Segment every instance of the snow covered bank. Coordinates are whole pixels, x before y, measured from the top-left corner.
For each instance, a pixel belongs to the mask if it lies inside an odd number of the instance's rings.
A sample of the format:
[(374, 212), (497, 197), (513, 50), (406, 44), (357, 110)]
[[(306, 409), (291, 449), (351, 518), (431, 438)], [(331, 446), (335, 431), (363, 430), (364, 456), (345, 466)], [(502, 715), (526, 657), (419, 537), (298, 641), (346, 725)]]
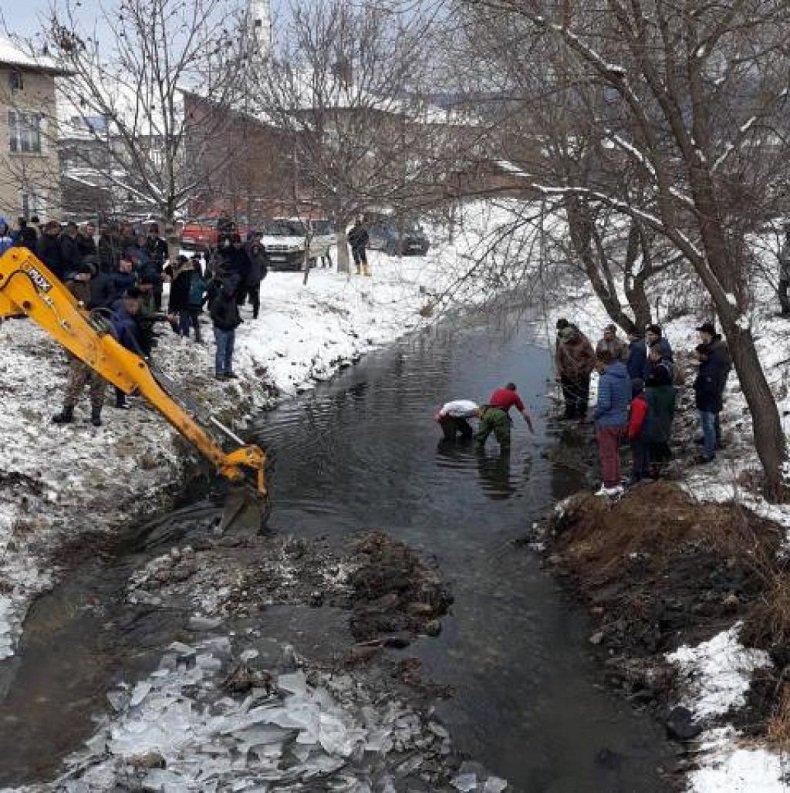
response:
[[(124, 523), (162, 508), (196, 458), (156, 413), (136, 399), (131, 411), (118, 411), (108, 404), (104, 412), (104, 426), (96, 430), (87, 423), (87, 403), (78, 406), (74, 424), (59, 428), (51, 423), (51, 415), (61, 408), (67, 361), (59, 346), (28, 320), (12, 320), (0, 325), (0, 445), (4, 451), (0, 469), (0, 660), (12, 655), (30, 601), (52, 583), (54, 572), (94, 549), (84, 538), (89, 532), (107, 536)], [(463, 226), (450, 243), (444, 229), (433, 229), (433, 247), (427, 256), (400, 259), (372, 252), (372, 279), (315, 269), (304, 287), (301, 273), (273, 273), (263, 282), (260, 318), (252, 320), (246, 307), (237, 336), (236, 370), (240, 380), (220, 384), (213, 379), (213, 343), (207, 317), (203, 317), (206, 344), (198, 345), (164, 330), (154, 354), (155, 363), (197, 401), (240, 429), (248, 416), (336, 372), (370, 350), (386, 344), (438, 316), (439, 309), (454, 305), (467, 306), (484, 299), (475, 277), (466, 277), (490, 226), (506, 211), (481, 202), (465, 208)]]
[[(709, 725), (716, 717), (724, 716), (730, 711), (744, 706), (754, 671), (772, 665), (769, 656), (764, 651), (744, 648), (738, 638), (742, 626), (737, 622), (733, 627), (694, 647), (683, 646), (666, 658), (677, 666), (686, 690), (682, 703), (692, 712), (697, 723)], [(707, 728), (699, 739), (703, 760), (701, 768), (691, 772), (689, 779), (691, 790), (695, 793), (778, 793), (787, 789), (781, 778), (790, 768), (784, 768), (782, 756), (758, 746), (747, 745), (735, 729), (730, 726)]]

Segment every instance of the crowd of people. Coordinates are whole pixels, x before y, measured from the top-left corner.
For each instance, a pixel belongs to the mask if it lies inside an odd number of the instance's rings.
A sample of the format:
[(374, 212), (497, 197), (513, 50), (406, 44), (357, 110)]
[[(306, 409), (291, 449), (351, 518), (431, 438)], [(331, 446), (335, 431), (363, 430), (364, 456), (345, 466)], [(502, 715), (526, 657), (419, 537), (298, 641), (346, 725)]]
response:
[[(626, 442), (632, 450), (632, 471), (625, 484), (633, 485), (645, 479), (659, 477), (672, 456), (670, 443), (676, 404), (678, 378), (672, 348), (659, 325), (647, 325), (643, 336), (635, 330), (629, 333), (627, 341), (618, 337), (616, 325), (607, 325), (595, 348), (578, 327), (562, 317), (557, 322), (555, 357), (557, 375), (562, 389), (565, 419), (585, 419), (588, 410), (591, 373), (597, 371), (599, 378), (594, 417), (602, 476), (601, 495), (613, 496), (623, 492), (623, 482), (620, 473), (620, 446)], [(698, 459), (701, 464), (713, 461), (721, 444), (720, 414), (731, 361), (726, 345), (711, 322), (707, 322), (696, 328), (701, 340), (693, 353), (699, 368), (694, 382), (695, 402), (700, 422), (702, 451)]]
[[(616, 325), (607, 325), (595, 347), (577, 325), (562, 317), (556, 324), (555, 362), (557, 377), (562, 389), (563, 419), (585, 421), (589, 409), (591, 375), (598, 372), (598, 388), (593, 417), (599, 454), (602, 482), (598, 495), (616, 496), (642, 480), (660, 478), (672, 458), (671, 440), (679, 380), (672, 348), (658, 324), (647, 325), (643, 335), (633, 330), (626, 340), (619, 337)], [(443, 404), (435, 417), (443, 433), (444, 442), (475, 439), (481, 449), (492, 432), (505, 454), (510, 448), (512, 423), (509, 414), (511, 407), (521, 413), (532, 432), (531, 418), (513, 382), (493, 392), (484, 406), (464, 398)], [(695, 400), (701, 430), (699, 463), (708, 463), (714, 460), (721, 443), (720, 415), (731, 362), (726, 345), (711, 322), (698, 326), (700, 342), (693, 353), (698, 367), (694, 384)], [(630, 476), (621, 479), (621, 446), (629, 445), (633, 456)], [(473, 419), (479, 419), (477, 433), (469, 422)]]
[[(97, 227), (91, 222), (81, 225), (51, 221), (40, 224), (37, 218), (19, 220), (13, 230), (0, 218), (0, 255), (14, 245), (30, 249), (88, 310), (105, 316), (118, 343), (148, 359), (157, 343), (157, 322), (175, 333), (202, 343), (201, 316), (207, 310), (216, 342), (215, 375), (218, 380), (234, 379), (233, 357), (236, 328), (241, 324), (240, 306), (249, 301), (254, 319), (260, 311), (260, 286), (268, 271), (268, 258), (259, 233), (251, 233), (246, 241), (237, 233), (220, 234), (216, 249), (209, 254), (170, 257), (167, 242), (160, 236), (158, 223), (147, 223), (137, 227), (129, 221)], [(62, 410), (52, 418), (59, 425), (73, 421), (74, 409), (85, 387), (89, 386), (92, 424), (100, 426), (107, 383), (82, 361), (70, 355), (69, 372)], [(115, 408), (129, 408), (124, 392), (116, 388)], [(167, 306), (163, 306), (164, 284), (170, 284)]]

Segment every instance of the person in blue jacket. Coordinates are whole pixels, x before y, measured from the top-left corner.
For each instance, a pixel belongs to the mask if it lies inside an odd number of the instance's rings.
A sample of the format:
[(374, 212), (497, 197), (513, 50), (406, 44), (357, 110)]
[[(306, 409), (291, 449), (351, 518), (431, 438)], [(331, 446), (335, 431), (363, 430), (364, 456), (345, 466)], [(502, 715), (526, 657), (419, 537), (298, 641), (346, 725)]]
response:
[(0, 255), (4, 254), (14, 243), (10, 228), (4, 217), (0, 217)]
[(626, 364), (629, 375), (632, 379), (643, 379), (647, 362), (647, 345), (644, 339), (635, 330), (628, 332), (627, 337), (629, 342), (628, 349), (628, 356)]
[[(142, 346), (143, 342), (141, 329), (138, 319), (143, 294), (135, 287), (130, 287), (113, 306), (113, 312), (110, 319), (114, 336), (120, 344), (138, 355), (142, 355)], [(130, 409), (125, 393), (116, 387), (115, 391), (116, 397), (115, 407), (119, 409)]]
[(598, 395), (594, 416), (602, 475), (602, 486), (596, 495), (615, 496), (623, 492), (620, 475), (619, 446), (627, 430), (629, 406), (632, 398), (632, 383), (626, 366), (622, 361), (614, 360), (609, 350), (602, 350), (596, 354), (596, 362), (595, 367), (599, 374)]

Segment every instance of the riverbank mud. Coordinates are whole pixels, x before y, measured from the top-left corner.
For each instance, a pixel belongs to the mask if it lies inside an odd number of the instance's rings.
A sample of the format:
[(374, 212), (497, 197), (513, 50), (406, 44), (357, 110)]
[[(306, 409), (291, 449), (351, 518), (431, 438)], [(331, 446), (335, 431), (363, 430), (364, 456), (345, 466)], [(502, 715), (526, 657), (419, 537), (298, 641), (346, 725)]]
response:
[(787, 619), (780, 591), (787, 583), (787, 561), (782, 555), (785, 529), (734, 504), (700, 503), (674, 484), (658, 482), (637, 486), (615, 501), (582, 492), (558, 504), (548, 521), (526, 540), (542, 542), (546, 564), (586, 606), (596, 625), (588, 640), (599, 651), (607, 684), (621, 691), (636, 707), (651, 710), (666, 726), (669, 736), (685, 745), (686, 757), (680, 768), (694, 768), (694, 757), (709, 732), (734, 722), (744, 739), (768, 737), (781, 717), (783, 688), (780, 674), (788, 662)]

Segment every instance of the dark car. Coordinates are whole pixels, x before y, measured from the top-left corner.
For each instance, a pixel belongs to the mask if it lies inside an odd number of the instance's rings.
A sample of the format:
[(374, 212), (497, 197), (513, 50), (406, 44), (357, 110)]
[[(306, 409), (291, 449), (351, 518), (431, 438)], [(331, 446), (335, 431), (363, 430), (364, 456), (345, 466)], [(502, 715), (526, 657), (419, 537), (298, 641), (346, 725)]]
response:
[(403, 221), (399, 223), (396, 218), (378, 220), (372, 224), (369, 230), (369, 247), (381, 250), (390, 255), (425, 255), (430, 247), (429, 241), (422, 228), (414, 221)]

